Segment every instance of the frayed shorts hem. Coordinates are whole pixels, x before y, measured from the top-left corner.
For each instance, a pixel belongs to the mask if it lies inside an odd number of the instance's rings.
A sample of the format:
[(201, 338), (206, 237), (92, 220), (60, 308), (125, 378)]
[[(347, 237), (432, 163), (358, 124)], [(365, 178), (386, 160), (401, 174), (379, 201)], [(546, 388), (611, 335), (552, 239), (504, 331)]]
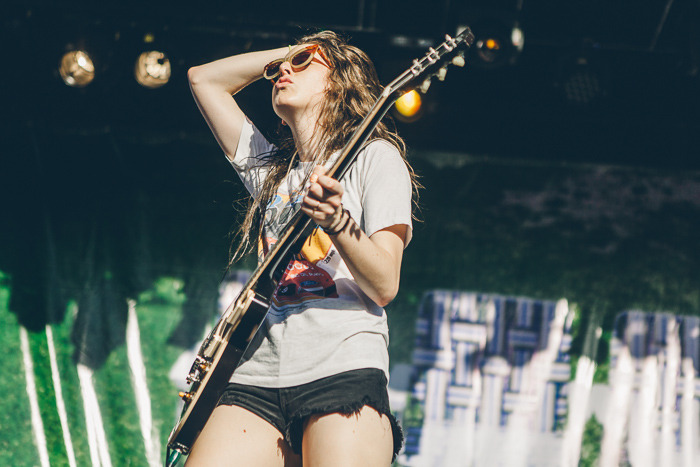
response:
[(348, 371), (297, 386), (282, 388), (271, 388), (231, 383), (226, 387), (217, 405), (235, 405), (246, 409), (264, 419), (280, 431), (295, 453), (300, 454), (305, 421), (312, 415), (338, 413), (346, 415), (357, 414), (365, 406), (373, 407), (378, 413), (388, 416), (391, 424), (393, 437), (393, 458), (395, 459), (403, 444), (403, 433), (399, 424), (390, 409), (387, 388), (387, 381), (384, 372), (378, 369), (370, 368)]

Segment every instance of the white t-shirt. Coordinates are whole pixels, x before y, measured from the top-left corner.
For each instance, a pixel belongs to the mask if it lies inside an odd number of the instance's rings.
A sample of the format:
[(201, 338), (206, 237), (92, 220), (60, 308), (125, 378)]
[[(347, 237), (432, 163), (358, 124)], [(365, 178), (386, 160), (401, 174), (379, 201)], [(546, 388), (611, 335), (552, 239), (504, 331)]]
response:
[[(344, 371), (365, 368), (379, 368), (388, 375), (388, 329), (385, 311), (362, 292), (327, 234), (317, 227), (303, 249), (290, 263), (275, 293), (266, 319), (232, 377), (231, 382), (268, 387), (285, 387), (303, 384)], [(368, 236), (382, 229), (398, 224), (408, 225), (405, 245), (411, 238), (411, 180), (406, 166), (397, 149), (385, 140), (376, 140), (366, 145), (341, 181), (344, 188), (343, 204), (355, 221)], [(306, 191), (299, 188), (313, 167), (313, 162), (297, 164), (281, 184), (276, 195), (267, 208), (261, 250), (268, 251), (277, 240), (277, 236), (299, 206)], [(257, 197), (267, 171), (260, 158), (275, 149), (247, 119), (243, 127), (235, 156), (230, 161), (252, 195)]]

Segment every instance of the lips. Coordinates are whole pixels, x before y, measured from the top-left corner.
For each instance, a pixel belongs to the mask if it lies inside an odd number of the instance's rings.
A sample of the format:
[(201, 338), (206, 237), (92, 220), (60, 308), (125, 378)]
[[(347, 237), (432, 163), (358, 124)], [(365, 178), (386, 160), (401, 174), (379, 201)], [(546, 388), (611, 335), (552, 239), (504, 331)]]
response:
[(276, 87), (281, 87), (288, 84), (291, 84), (292, 82), (291, 78), (290, 78), (286, 76), (284, 77), (279, 78), (275, 84)]

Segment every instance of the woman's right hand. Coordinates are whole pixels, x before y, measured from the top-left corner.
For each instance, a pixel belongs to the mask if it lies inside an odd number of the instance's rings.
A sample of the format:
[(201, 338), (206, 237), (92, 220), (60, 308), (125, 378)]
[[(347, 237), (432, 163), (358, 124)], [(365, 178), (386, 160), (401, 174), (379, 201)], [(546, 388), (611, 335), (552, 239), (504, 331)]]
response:
[(193, 67), (188, 70), (188, 80), (196, 103), (220, 146), (229, 159), (233, 158), (236, 150), (245, 116), (233, 96), (249, 84), (261, 78), (264, 66), (271, 61), (284, 56), (289, 49), (285, 47), (270, 50), (240, 54), (198, 66)]

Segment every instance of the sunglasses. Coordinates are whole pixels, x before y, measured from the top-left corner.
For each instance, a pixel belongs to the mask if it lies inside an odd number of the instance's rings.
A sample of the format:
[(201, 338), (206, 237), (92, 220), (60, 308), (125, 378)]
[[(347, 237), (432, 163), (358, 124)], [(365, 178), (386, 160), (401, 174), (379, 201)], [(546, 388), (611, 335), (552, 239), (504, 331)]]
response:
[[(282, 59), (278, 59), (271, 62), (266, 65), (263, 70), (263, 78), (273, 81), (281, 74), (281, 65), (285, 62), (289, 62), (293, 71), (296, 73), (305, 69), (314, 61), (330, 69), (329, 61), (318, 44), (314, 44), (305, 47)], [(315, 57), (316, 52), (328, 63), (325, 63)]]

